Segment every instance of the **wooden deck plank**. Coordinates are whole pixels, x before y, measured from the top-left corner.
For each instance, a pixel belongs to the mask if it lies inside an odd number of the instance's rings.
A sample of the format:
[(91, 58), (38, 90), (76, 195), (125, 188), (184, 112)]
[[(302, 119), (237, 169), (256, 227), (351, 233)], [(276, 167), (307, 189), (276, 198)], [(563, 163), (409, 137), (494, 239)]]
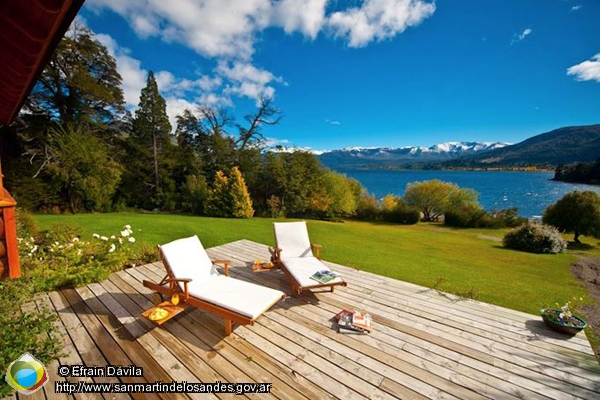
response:
[[(589, 368), (595, 374), (600, 372), (600, 369), (594, 357), (591, 355), (584, 360), (578, 359), (579, 363), (577, 367)], [(486, 327), (487, 329), (492, 330), (497, 337), (506, 342), (518, 346), (522, 344), (519, 341), (515, 340), (511, 342), (501, 336), (507, 331), (502, 329), (502, 325), (495, 326), (491, 325)], [(411, 307), (417, 309), (412, 313), (421, 315), (429, 312), (426, 304), (421, 308), (417, 308), (415, 304), (410, 304), (410, 308), (407, 304), (407, 308), (403, 308), (400, 310), (407, 312), (411, 312)], [(379, 300), (380, 295), (377, 290), (373, 290), (373, 292), (366, 294), (367, 298), (370, 295), (374, 297), (375, 301), (381, 301), (385, 304), (389, 303), (390, 297)], [(526, 344), (521, 347), (526, 349), (535, 348), (536, 343), (541, 342), (540, 340), (535, 340), (530, 336), (528, 336)], [(554, 352), (550, 351), (544, 354), (551, 357), (556, 357), (557, 361), (564, 360), (572, 361), (570, 358), (554, 354), (556, 350), (556, 346), (553, 347)], [(438, 314), (433, 320), (437, 322), (446, 315)], [(584, 348), (579, 347), (579, 351), (586, 350), (591, 350), (588, 342)], [(582, 354), (579, 352), (571, 352), (567, 354), (572, 358), (577, 354)], [(516, 339), (523, 341), (523, 336), (512, 336), (512, 339)], [(349, 290), (361, 290), (355, 288), (358, 285), (352, 285)], [(542, 346), (549, 348), (549, 344), (543, 342)], [(466, 326), (471, 330), (473, 330), (472, 325), (468, 324)], [(452, 309), (451, 311), (454, 316), (456, 310)], [(579, 336), (585, 340), (585, 336), (580, 334)], [(533, 351), (534, 354), (539, 354), (539, 351)], [(410, 301), (414, 303), (414, 295)], [(256, 253), (251, 256), (258, 256)], [(561, 343), (568, 342), (563, 340)], [(485, 336), (487, 333), (483, 333)]]
[[(587, 380), (583, 379), (585, 380), (580, 380), (579, 383), (581, 383), (589, 388), (594, 391), (597, 391), (597, 384), (591, 383), (589, 382), (592, 382)], [(249, 259), (253, 259), (260, 256), (259, 254), (248, 254), (246, 255)], [(570, 380), (571, 376), (567, 375), (564, 379)], [(223, 251), (223, 247), (220, 247), (219, 250)], [(348, 294), (348, 298), (355, 294), (352, 294), (352, 295)], [(230, 245), (229, 243), (228, 247), (231, 247), (231, 243)], [(231, 252), (231, 248), (227, 249)], [(579, 379), (575, 376), (575, 380)], [(324, 298), (327, 295), (323, 295)], [(552, 366), (556, 366), (554, 363)], [(577, 372), (581, 372), (578, 369)], [(592, 376), (588, 376), (589, 379)], [(428, 329), (424, 329), (422, 330), (426, 330)], [(537, 358), (537, 355), (533, 355), (536, 356)], [(264, 251), (263, 254), (265, 254)]]
[[(485, 387), (481, 387), (478, 389), (491, 398), (498, 398), (503, 397), (507, 398), (510, 394), (499, 392), (494, 389), (494, 385), (498, 385), (504, 382), (501, 380), (497, 379), (489, 385)], [(535, 393), (524, 390), (514, 390), (513, 394), (517, 397), (521, 398), (524, 394), (528, 394), (528, 398), (536, 398)], [(323, 332), (316, 329), (320, 326), (314, 326), (311, 328), (318, 332), (321, 338), (328, 333), (331, 334), (331, 328), (324, 328)], [(462, 375), (457, 379), (471, 379), (468, 377), (473, 375), (473, 369), (471, 369), (466, 371), (464, 375)], [(340, 309), (336, 309), (325, 313), (327, 320)], [(295, 329), (292, 320), (288, 320), (284, 325), (288, 325), (290, 328)], [(302, 311), (305, 308), (299, 307), (290, 307), (290, 310), (294, 311), (298, 310)], [(454, 366), (445, 373), (451, 373), (457, 369), (456, 363)], [(430, 352), (425, 359), (434, 357), (436, 355)], [(413, 361), (416, 365), (420, 364), (420, 359), (413, 359)], [(236, 272), (244, 273), (244, 268), (240, 269), (235, 269)], [(269, 318), (275, 318), (273, 313), (267, 314)], [(342, 348), (342, 349), (350, 347), (346, 342)], [(483, 375), (483, 380), (491, 378), (491, 377)], [(315, 308), (312, 312), (318, 312), (320, 308)], [(442, 364), (447, 364), (449, 360), (445, 360)], [(427, 369), (435, 368), (434, 364)], [(328, 348), (332, 348), (332, 344), (328, 344)], [(375, 332), (373, 336), (376, 336), (379, 332)], [(342, 335), (337, 335), (337, 337), (345, 337)], [(402, 358), (406, 358), (406, 355), (402, 355)], [(473, 380), (471, 380), (471, 385), (473, 386)], [(310, 329), (304, 332), (311, 332)], [(481, 375), (477, 378), (482, 379)], [(299, 318), (293, 317), (294, 320)], [(279, 312), (276, 308), (275, 312)], [(323, 303), (320, 303), (321, 308)], [(306, 310), (308, 313), (308, 308)]]
[[(181, 362), (172, 352), (181, 345), (171, 339), (167, 345), (148, 332), (143, 323), (141, 317), (134, 316), (119, 303), (127, 300), (124, 296), (117, 301), (99, 284), (92, 284), (87, 286), (125, 327), (134, 338), (150, 353), (156, 358), (170, 376), (172, 380), (192, 382), (196, 382), (199, 378), (193, 372), (199, 373), (201, 367), (196, 363), (197, 370), (191, 371), (190, 367)], [(189, 398), (201, 399), (208, 398), (217, 399), (218, 397), (213, 394), (206, 394), (190, 393)], [(211, 371), (204, 371), (206, 373), (210, 375)]]
[[(475, 366), (488, 373), (490, 369), (494, 369), (492, 372), (499, 376), (502, 380), (499, 382), (503, 382), (507, 378), (507, 374), (503, 374), (504, 371), (479, 361)], [(535, 398), (535, 393), (531, 392), (526, 389), (520, 389), (517, 387), (509, 387), (511, 393), (512, 393), (517, 397), (523, 397), (524, 393), (529, 398)], [(446, 351), (446, 356), (450, 355), (449, 357), (464, 363), (470, 366), (473, 363), (471, 358), (458, 355), (454, 352)], [(443, 343), (443, 339), (430, 335), (429, 339), (434, 341), (439, 338)], [(330, 310), (331, 316), (340, 309), (338, 308), (334, 308)], [(446, 350), (438, 346), (435, 350), (436, 353)], [(472, 369), (465, 372), (467, 376), (473, 375), (473, 371)], [(436, 354), (429, 352), (425, 358), (430, 358)], [(405, 335), (404, 338), (415, 339), (412, 335)], [(240, 269), (236, 268), (235, 271), (239, 272), (246, 270), (244, 268)], [(427, 341), (421, 340), (421, 342), (431, 345), (431, 343)], [(449, 361), (447, 360), (441, 362), (445, 364)], [(320, 302), (321, 307), (326, 303)], [(420, 357), (424, 355), (419, 352)], [(488, 362), (492, 358), (488, 357)], [(483, 379), (480, 375), (478, 378)], [(495, 383), (499, 383), (497, 379)], [(295, 308), (291, 309), (295, 311)], [(484, 374), (484, 380), (486, 377)]]
[[(326, 329), (325, 332), (321, 332), (321, 337), (323, 337), (322, 335), (324, 334), (331, 333), (331, 329)], [(240, 269), (235, 269), (236, 272), (244, 271), (244, 268)], [(490, 391), (494, 391), (493, 387), (488, 387), (487, 390)], [(331, 313), (327, 315), (327, 318), (329, 318), (335, 313)], [(293, 307), (295, 308), (290, 308), (293, 310), (300, 309), (302, 308), (297, 308)], [(290, 325), (292, 324), (289, 320), (286, 324)], [(465, 393), (461, 393), (461, 394), (464, 398), (466, 395)], [(340, 338), (345, 336), (343, 335), (337, 335)], [(381, 367), (378, 368), (376, 367), (378, 371), (381, 370)], [(509, 396), (505, 393), (504, 394), (504, 398), (505, 397)], [(463, 377), (463, 379), (468, 379), (467, 377)], [(448, 373), (452, 373), (452, 372), (448, 370)], [(494, 394), (498, 395), (501, 393), (496, 393)], [(471, 397), (475, 397), (475, 394), (472, 396)], [(311, 328), (315, 330), (315, 327)], [(273, 314), (268, 314), (269, 316)], [(346, 345), (348, 345), (347, 342)], [(331, 345), (328, 346), (331, 347)], [(293, 318), (296, 319), (298, 318)], [(377, 350), (379, 349), (374, 349)], [(363, 362), (364, 364), (364, 359)]]
[[(257, 382), (273, 382), (273, 388), (272, 393), (279, 398), (283, 399), (288, 398), (306, 399), (307, 400), (316, 397), (307, 397), (300, 391), (296, 390), (293, 386), (299, 387), (298, 381), (287, 382), (279, 378), (281, 372), (280, 368), (267, 368), (272, 364), (267, 359), (266, 355), (248, 347), (246, 343), (240, 340), (230, 341), (222, 338), (222, 325), (216, 323), (210, 318), (200, 318), (203, 313), (189, 313), (187, 317), (192, 319), (196, 323), (195, 328), (195, 333), (199, 338), (204, 339), (209, 343), (220, 342), (214, 348), (229, 360), (235, 363), (239, 368), (243, 370)], [(141, 277), (139, 281), (125, 271), (121, 271), (117, 276), (125, 282), (132, 288), (136, 288), (140, 294), (145, 295), (146, 299), (150, 300), (152, 296), (152, 291), (138, 284), (145, 278)], [(256, 364), (262, 368), (255, 368)]]
[[(159, 327), (139, 315), (152, 304), (152, 291), (141, 285), (144, 279), (159, 281), (165, 274), (161, 262), (117, 272), (101, 283), (52, 293), (36, 300), (36, 306), (49, 305), (60, 317), (56, 324), (67, 354), (59, 364), (135, 364), (144, 368), (143, 382), (163, 381), (242, 382), (274, 382), (270, 395), (248, 394), (241, 396), (226, 394), (161, 394), (154, 398), (269, 399), (424, 399), (428, 398), (471, 399), (600, 399), (600, 369), (583, 334), (565, 341), (534, 322), (539, 317), (471, 300), (464, 301), (429, 289), (328, 262), (332, 269), (341, 273), (350, 286), (332, 292), (316, 291), (280, 302), (258, 318), (253, 326), (235, 326), (232, 336), (224, 337), (222, 319), (200, 310), (189, 309)], [(289, 292), (289, 284), (280, 271), (253, 274), (250, 264), (256, 259), (267, 260), (269, 256), (266, 245), (242, 240), (207, 250), (212, 257), (231, 259), (231, 277)], [(345, 335), (337, 333), (331, 318), (341, 308), (365, 310), (373, 314), (375, 331), (369, 335)], [(103, 398), (99, 395), (79, 395), (78, 399)], [(40, 398), (56, 398), (47, 389)], [(121, 382), (136, 382), (120, 378)], [(132, 395), (136, 399), (149, 397)], [(104, 398), (115, 397), (105, 393)]]
[[(235, 382), (256, 382), (232, 363), (222, 353), (214, 350), (220, 345), (222, 337), (213, 336), (214, 341), (207, 343), (200, 338), (207, 338), (199, 332), (203, 328), (194, 323), (186, 313), (175, 318), (165, 324), (164, 328), (182, 341), (185, 345), (189, 346), (194, 355), (198, 357), (218, 373), (220, 381)], [(113, 288), (118, 288), (138, 305), (140, 313), (144, 310), (153, 306), (152, 302), (134, 289), (117, 275), (113, 275), (110, 280)], [(263, 394), (263, 398), (274, 398), (273, 394)], [(104, 282), (104, 286), (108, 289), (111, 285), (107, 282)], [(245, 396), (233, 395), (237, 398), (242, 398)]]
[[(46, 367), (48, 374), (48, 384), (44, 386), (43, 390), (45, 391), (46, 397), (50, 399), (63, 400), (72, 399), (73, 397), (64, 393), (55, 393), (55, 382), (66, 382), (65, 378), (59, 376), (58, 373), (59, 361), (55, 359), (50, 362)], [(46, 293), (42, 293), (35, 297), (35, 300), (38, 311), (43, 312), (53, 312), (54, 310)], [(51, 332), (49, 336), (60, 340), (61, 338), (58, 332)]]
[[(92, 312), (96, 315), (119, 346), (132, 361), (133, 365), (143, 368), (144, 374), (144, 378), (149, 382), (170, 382), (172, 379), (157, 360), (140, 345), (135, 339), (119, 322), (87, 286), (75, 289)], [(187, 399), (188, 397), (182, 394), (166, 394), (158, 394), (162, 399)]]
[[(85, 361), (79, 351), (80, 347), (75, 344), (77, 332), (81, 325), (79, 319), (75, 316), (74, 312), (65, 298), (60, 292), (50, 292), (49, 298), (58, 314), (61, 321), (57, 328), (64, 340), (63, 344), (64, 356), (59, 359), (60, 365), (84, 365)], [(94, 393), (78, 393), (73, 396), (78, 399), (86, 400), (91, 399), (103, 399), (102, 395)], [(92, 378), (68, 377), (65, 379), (69, 382), (75, 383), (80, 381), (93, 382)]]

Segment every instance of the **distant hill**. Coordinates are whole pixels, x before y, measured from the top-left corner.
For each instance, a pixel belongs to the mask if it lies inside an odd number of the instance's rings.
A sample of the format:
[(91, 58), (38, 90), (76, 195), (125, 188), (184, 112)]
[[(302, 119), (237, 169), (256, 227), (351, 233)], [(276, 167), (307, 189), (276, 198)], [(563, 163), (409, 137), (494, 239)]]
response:
[(328, 167), (335, 169), (378, 168), (387, 168), (410, 164), (431, 164), (454, 159), (463, 156), (488, 152), (494, 149), (499, 149), (509, 144), (498, 142), (491, 143), (486, 142), (447, 142), (428, 147), (414, 147), (392, 148), (386, 147), (366, 148), (356, 147), (324, 152), (319, 155), (321, 162)]
[(480, 154), (471, 155), (442, 163), (440, 167), (469, 167), (474, 168), (497, 167), (538, 166), (556, 166), (560, 164), (568, 164), (576, 162), (592, 162), (600, 157), (600, 124), (585, 126), (565, 127), (535, 136), (516, 144), (493, 150)]

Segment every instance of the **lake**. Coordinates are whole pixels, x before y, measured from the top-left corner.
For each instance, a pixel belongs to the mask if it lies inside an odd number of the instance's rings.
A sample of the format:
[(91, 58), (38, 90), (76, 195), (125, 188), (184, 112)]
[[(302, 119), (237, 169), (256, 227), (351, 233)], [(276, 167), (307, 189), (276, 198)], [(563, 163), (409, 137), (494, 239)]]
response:
[(553, 172), (490, 171), (444, 171), (436, 170), (414, 171), (390, 171), (374, 170), (372, 171), (343, 171), (347, 176), (357, 180), (371, 193), (380, 199), (388, 194), (402, 195), (408, 183), (437, 179), (455, 184), (462, 188), (471, 188), (479, 193), (479, 202), (487, 210), (517, 207), (521, 216), (528, 217), (540, 217), (547, 206), (554, 203), (566, 194), (575, 190), (592, 190), (600, 195), (600, 187), (596, 186), (558, 182), (549, 180), (554, 176)]

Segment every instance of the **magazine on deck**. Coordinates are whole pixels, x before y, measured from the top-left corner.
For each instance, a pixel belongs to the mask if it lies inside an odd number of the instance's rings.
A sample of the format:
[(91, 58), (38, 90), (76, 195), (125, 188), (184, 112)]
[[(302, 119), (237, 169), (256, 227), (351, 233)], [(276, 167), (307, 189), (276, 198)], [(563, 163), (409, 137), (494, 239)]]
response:
[(321, 283), (328, 283), (333, 280), (338, 276), (335, 272), (328, 270), (322, 270), (314, 273), (310, 278), (317, 281)]
[(371, 318), (369, 314), (361, 313), (355, 311), (343, 310), (334, 316), (336, 320), (338, 325), (338, 332), (341, 333), (351, 334), (354, 333), (363, 333), (365, 334), (371, 332)]

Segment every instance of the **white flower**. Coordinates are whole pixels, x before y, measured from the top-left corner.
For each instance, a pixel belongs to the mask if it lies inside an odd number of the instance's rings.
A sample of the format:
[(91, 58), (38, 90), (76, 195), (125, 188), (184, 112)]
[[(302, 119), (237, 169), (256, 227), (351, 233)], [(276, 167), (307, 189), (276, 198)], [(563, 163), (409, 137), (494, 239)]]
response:
[(130, 230), (131, 228), (132, 227), (128, 224), (124, 226), (126, 229)]
[(114, 240), (115, 238), (116, 240), (116, 236), (114, 235), (113, 234), (110, 238)]
[(131, 232), (127, 229), (124, 230), (119, 233), (124, 237), (125, 237), (129, 236)]
[(100, 235), (96, 233), (95, 232), (92, 236), (95, 238), (100, 238)]
[(113, 242), (113, 244), (111, 244), (111, 246), (109, 250), (109, 253), (111, 253), (115, 251), (116, 250), (116, 246)]
[(118, 238), (119, 243), (122, 244), (123, 242), (122, 238)]
[(72, 239), (73, 244), (74, 243), (79, 242), (80, 239), (77, 237), (76, 237)]
[(136, 239), (133, 237), (131, 237), (127, 240), (132, 243), (135, 242)]
[(59, 242), (57, 240), (56, 242), (55, 240), (54, 245), (59, 246)]
[(104, 241), (108, 241), (108, 237), (104, 236), (101, 236), (100, 239)]

